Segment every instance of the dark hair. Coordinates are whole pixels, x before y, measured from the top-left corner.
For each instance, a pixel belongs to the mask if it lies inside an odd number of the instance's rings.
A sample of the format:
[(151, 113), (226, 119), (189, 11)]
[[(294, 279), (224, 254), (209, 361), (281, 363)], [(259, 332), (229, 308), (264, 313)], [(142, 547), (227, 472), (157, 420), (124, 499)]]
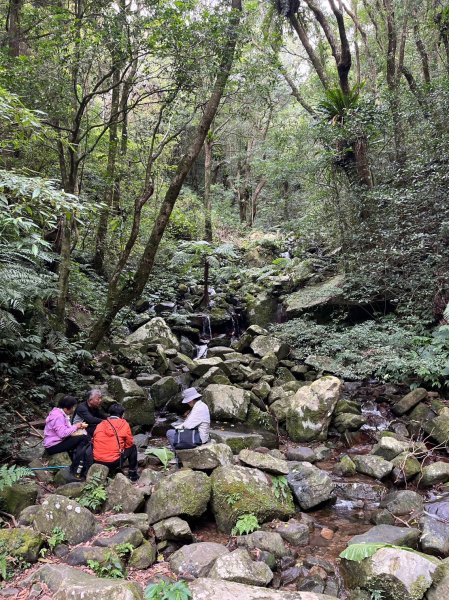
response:
[(76, 405), (78, 401), (76, 397), (68, 395), (67, 395), (60, 399), (58, 403), (58, 407), (62, 409), (70, 409)]
[(113, 403), (109, 408), (108, 412), (110, 416), (115, 416), (122, 417), (125, 411), (125, 409), (122, 404), (117, 403)]

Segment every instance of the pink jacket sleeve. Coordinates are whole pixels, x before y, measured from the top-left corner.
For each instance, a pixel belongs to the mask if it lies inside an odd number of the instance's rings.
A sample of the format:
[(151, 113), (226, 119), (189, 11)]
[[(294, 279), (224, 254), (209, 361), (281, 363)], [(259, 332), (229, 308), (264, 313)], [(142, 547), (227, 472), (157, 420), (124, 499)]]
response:
[(78, 429), (76, 425), (68, 425), (65, 417), (63, 413), (59, 413), (55, 419), (53, 425), (55, 432), (61, 440), (69, 436), (73, 433)]

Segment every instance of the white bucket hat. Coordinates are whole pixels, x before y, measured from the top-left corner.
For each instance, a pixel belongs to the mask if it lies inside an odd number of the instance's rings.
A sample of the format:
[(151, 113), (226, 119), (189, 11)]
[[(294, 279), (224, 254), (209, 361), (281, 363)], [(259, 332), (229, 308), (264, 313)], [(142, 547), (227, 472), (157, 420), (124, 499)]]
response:
[(184, 390), (183, 389), (182, 396), (182, 403), (188, 403), (192, 401), (202, 397), (202, 395), (198, 392), (196, 388), (192, 387)]

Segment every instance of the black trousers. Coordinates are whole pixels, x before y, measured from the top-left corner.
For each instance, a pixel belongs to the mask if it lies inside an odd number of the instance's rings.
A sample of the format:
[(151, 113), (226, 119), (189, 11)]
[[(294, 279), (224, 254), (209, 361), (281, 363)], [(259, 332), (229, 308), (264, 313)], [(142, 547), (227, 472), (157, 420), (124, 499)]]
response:
[(75, 449), (80, 445), (84, 445), (89, 442), (88, 436), (84, 435), (80, 435), (78, 436), (70, 436), (64, 439), (59, 443), (48, 448), (46, 448), (46, 452), (51, 455), (64, 452), (68, 452), (71, 457)]
[(113, 462), (109, 462), (95, 461), (96, 463), (105, 465), (111, 469), (117, 469), (123, 467), (126, 461), (128, 461), (128, 466), (130, 471), (136, 471), (138, 464), (138, 457), (137, 448), (134, 443), (132, 446), (124, 450), (120, 458)]
[(81, 435), (77, 436), (70, 436), (66, 438), (59, 443), (46, 449), (48, 454), (53, 455), (62, 452), (67, 452), (72, 459), (72, 463), (69, 470), (75, 474), (81, 461), (83, 462), (82, 475), (89, 468), (90, 464), (88, 464), (88, 452), (87, 452), (91, 445), (91, 441), (88, 435)]

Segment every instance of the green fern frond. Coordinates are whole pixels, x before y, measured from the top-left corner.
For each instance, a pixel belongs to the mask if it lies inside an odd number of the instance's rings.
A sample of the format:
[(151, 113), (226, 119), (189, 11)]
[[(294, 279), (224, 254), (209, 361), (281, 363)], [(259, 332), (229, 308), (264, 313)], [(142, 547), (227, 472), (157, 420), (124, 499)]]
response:
[(5, 488), (12, 485), (21, 479), (25, 477), (35, 476), (34, 475), (33, 471), (28, 468), (24, 467), (19, 467), (15, 465), (10, 466), (2, 465), (0, 468), (0, 492)]

